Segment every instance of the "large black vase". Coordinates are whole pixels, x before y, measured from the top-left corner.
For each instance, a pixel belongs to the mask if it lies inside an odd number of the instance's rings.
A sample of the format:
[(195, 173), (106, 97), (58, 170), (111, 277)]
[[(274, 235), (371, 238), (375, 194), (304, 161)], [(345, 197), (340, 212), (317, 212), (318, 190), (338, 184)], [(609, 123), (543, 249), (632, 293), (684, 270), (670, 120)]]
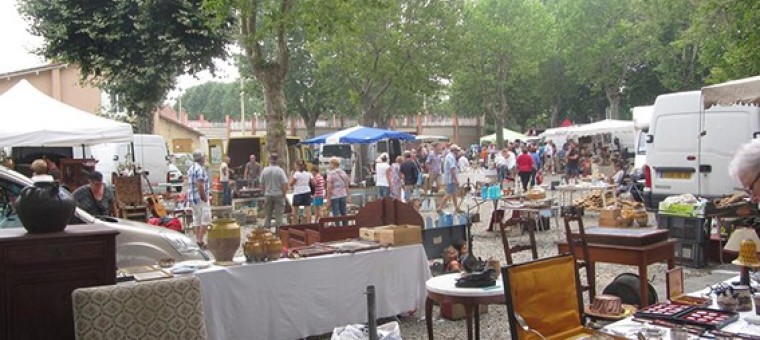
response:
[(32, 186), (28, 186), (21, 190), (20, 194), (16, 201), (16, 212), (24, 227), (29, 233), (40, 233), (55, 232), (64, 230), (70, 220), (73, 216), (76, 208), (76, 203), (70, 195), (59, 190), (59, 186), (51, 182), (37, 182)]

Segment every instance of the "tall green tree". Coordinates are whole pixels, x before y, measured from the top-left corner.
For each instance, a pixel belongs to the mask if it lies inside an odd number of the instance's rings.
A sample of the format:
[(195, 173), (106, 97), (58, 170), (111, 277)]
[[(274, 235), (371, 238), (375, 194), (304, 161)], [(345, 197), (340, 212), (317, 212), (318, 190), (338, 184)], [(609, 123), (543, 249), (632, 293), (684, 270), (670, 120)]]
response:
[[(700, 88), (703, 84), (707, 71), (700, 58), (703, 45), (702, 39), (695, 39), (695, 35), (691, 31), (692, 22), (702, 20), (697, 13), (697, 9), (701, 0), (663, 0), (643, 2), (642, 11), (647, 19), (644, 24), (644, 30), (657, 41), (647, 48), (650, 62), (645, 71), (651, 70), (655, 71), (660, 84), (654, 88), (650, 86), (640, 89), (645, 90), (685, 91)], [(641, 96), (641, 94), (634, 94), (634, 96)], [(648, 85), (654, 85), (650, 81)], [(643, 96), (651, 96), (649, 93)]]
[(518, 79), (526, 80), (538, 74), (539, 66), (547, 51), (548, 47), (544, 39), (550, 31), (550, 17), (539, 0), (519, 0), (507, 2), (498, 0), (484, 0), (476, 2), (468, 3), (464, 19), (464, 32), (458, 40), (457, 53), (460, 58), (458, 62), (459, 68), (454, 74), (453, 81), (452, 98), (459, 105), (458, 112), (484, 112), (491, 116), (496, 127), (496, 140), (498, 145), (503, 145), (504, 140), (501, 127), (514, 126), (517, 120), (513, 117), (512, 105), (516, 98), (513, 91), (522, 86)]
[(636, 72), (648, 61), (646, 51), (657, 42), (644, 28), (647, 17), (642, 13), (644, 0), (618, 0), (614, 1), (598, 0), (573, 0), (558, 3), (557, 22), (562, 29), (559, 41), (562, 45), (563, 53), (567, 61), (568, 69), (575, 77), (597, 89), (603, 91), (609, 103), (610, 118), (616, 119), (620, 117), (619, 110), (623, 93), (631, 73)]
[[(240, 110), (240, 80), (232, 82), (208, 82), (188, 88), (181, 96), (181, 100), (176, 102), (174, 107), (178, 112), (180, 101), (183, 109), (187, 111), (189, 118), (196, 119), (203, 113), (205, 120), (219, 122), (223, 121), (228, 114), (232, 119), (239, 120)], [(263, 112), (264, 107), (260, 89), (254, 87), (245, 89), (245, 109), (247, 120), (255, 112)]]
[(760, 2), (747, 0), (702, 0), (699, 4), (692, 21), (691, 38), (703, 42), (703, 48), (700, 54), (700, 61), (710, 69), (706, 82), (713, 83), (753, 76), (760, 74), (760, 9)]
[(307, 128), (307, 137), (315, 137), (316, 122), (323, 114), (334, 112), (339, 106), (338, 102), (345, 101), (346, 88), (344, 87), (345, 83), (333, 70), (334, 64), (320, 65), (306, 44), (304, 31), (300, 30), (292, 36), (290, 41), (291, 51), (291, 69), (287, 76), (285, 84), (285, 93), (289, 103), (289, 111), (303, 119)]
[(224, 47), (230, 40), (231, 17), (225, 12), (210, 12), (201, 8), (203, 0), (144, 1), (128, 0), (20, 0), (20, 11), (31, 25), (31, 32), (45, 39), (38, 53), (50, 60), (78, 64), (82, 72), (82, 81), (87, 81), (109, 92), (127, 112), (134, 122), (138, 132), (152, 133), (152, 116), (155, 109), (175, 83), (176, 76), (185, 73), (193, 73), (206, 69), (214, 70), (213, 57), (225, 56)]
[(412, 108), (422, 109), (423, 98), (434, 93), (442, 86), (440, 79), (449, 78), (449, 49), (458, 29), (461, 1), (390, 0), (386, 0), (375, 6), (356, 6), (352, 12), (352, 20), (336, 27), (334, 31), (323, 39), (311, 42), (320, 65), (337, 71), (336, 76), (343, 78), (350, 88), (349, 98), (360, 112), (363, 124), (369, 126), (387, 126), (391, 113)]

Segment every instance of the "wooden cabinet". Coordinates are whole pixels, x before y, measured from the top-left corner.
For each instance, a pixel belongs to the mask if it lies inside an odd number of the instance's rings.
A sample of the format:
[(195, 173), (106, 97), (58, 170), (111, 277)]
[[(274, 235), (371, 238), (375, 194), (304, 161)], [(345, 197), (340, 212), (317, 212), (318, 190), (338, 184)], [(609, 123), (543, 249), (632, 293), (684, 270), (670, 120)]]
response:
[(119, 232), (108, 228), (91, 225), (68, 226), (63, 232), (43, 234), (29, 234), (22, 228), (0, 230), (0, 339), (74, 339), (74, 329), (71, 294), (76, 288), (111, 284), (115, 284), (116, 263), (115, 258), (115, 237)]

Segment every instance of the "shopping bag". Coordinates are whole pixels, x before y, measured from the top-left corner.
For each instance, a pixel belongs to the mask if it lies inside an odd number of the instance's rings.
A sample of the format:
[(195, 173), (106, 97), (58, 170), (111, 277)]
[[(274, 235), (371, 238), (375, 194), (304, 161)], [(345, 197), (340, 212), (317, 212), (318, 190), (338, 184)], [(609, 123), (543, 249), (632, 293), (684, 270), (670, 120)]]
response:
[[(335, 328), (331, 337), (331, 340), (368, 340), (369, 338), (367, 325), (362, 324), (356, 324)], [(379, 340), (402, 340), (400, 329), (398, 322), (394, 321), (378, 326), (377, 328)]]

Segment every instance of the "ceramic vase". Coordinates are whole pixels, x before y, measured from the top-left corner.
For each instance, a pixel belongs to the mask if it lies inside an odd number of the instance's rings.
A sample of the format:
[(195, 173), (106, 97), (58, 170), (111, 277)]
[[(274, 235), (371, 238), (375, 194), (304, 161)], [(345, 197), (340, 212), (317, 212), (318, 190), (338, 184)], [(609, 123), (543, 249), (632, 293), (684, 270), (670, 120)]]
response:
[(214, 257), (216, 261), (232, 261), (235, 254), (240, 245), (241, 240), (240, 233), (240, 228), (235, 219), (217, 219), (212, 222), (212, 225), (208, 232), (208, 248)]
[(279, 260), (282, 250), (282, 244), (280, 240), (275, 238), (274, 239), (270, 239), (267, 243), (267, 258), (271, 261)]
[(25, 229), (30, 233), (43, 233), (63, 231), (75, 213), (76, 204), (71, 196), (59, 190), (59, 186), (55, 183), (51, 182), (38, 182), (31, 186), (28, 186), (22, 189), (16, 201), (15, 206), (17, 214)]

